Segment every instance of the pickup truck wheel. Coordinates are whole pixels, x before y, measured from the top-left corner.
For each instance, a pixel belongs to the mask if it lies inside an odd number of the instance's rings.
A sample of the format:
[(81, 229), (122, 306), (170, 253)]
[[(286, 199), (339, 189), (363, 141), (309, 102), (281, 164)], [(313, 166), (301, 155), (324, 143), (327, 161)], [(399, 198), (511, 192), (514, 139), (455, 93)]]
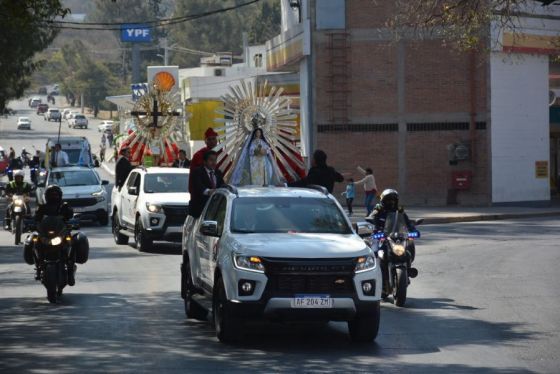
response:
[(135, 228), (134, 238), (135, 240), (135, 246), (140, 252), (145, 251), (150, 249), (153, 243), (150, 239), (146, 238), (143, 226), (140, 217), (138, 217), (136, 221)]
[(117, 212), (116, 211), (113, 215), (112, 222), (112, 229), (114, 240), (116, 244), (121, 245), (127, 244), (129, 239), (128, 236), (124, 235), (120, 233), (120, 225)]
[(229, 303), (226, 296), (224, 284), (222, 278), (218, 277), (216, 281), (213, 297), (213, 318), (217, 337), (221, 342), (228, 343), (232, 343), (238, 341), (241, 337), (243, 329), (243, 325), (241, 320), (233, 316), (229, 310)]
[(194, 293), (194, 285), (193, 285), (189, 259), (186, 256), (182, 265), (182, 286), (184, 301), (184, 306), (186, 317), (190, 319), (206, 320), (208, 312), (199, 304), (195, 301), (191, 300)]
[(379, 328), (380, 316), (380, 304), (378, 301), (376, 304), (375, 310), (371, 315), (358, 316), (353, 320), (348, 322), (349, 331), (352, 341), (361, 343), (374, 341), (377, 336)]

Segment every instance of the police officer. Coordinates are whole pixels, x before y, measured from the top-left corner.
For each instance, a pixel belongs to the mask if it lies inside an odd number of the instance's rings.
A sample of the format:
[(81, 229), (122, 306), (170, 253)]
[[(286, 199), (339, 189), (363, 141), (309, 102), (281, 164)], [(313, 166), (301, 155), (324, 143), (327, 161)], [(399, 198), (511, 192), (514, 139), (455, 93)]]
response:
[[(27, 205), (28, 199), (31, 192), (31, 185), (24, 181), (25, 172), (22, 170), (14, 170), (14, 180), (8, 183), (5, 191), (7, 196), (10, 198), (14, 195), (23, 195), (26, 200), (26, 205), (27, 213), (29, 213), (29, 209)], [(11, 202), (7, 207), (4, 221), (6, 230), (11, 230), (11, 219), (13, 203)]]

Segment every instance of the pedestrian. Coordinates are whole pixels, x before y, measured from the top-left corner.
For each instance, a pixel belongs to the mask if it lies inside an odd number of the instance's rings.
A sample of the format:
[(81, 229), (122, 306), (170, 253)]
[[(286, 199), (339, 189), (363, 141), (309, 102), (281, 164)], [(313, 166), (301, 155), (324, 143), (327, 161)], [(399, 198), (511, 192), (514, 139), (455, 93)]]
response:
[(108, 131), (107, 138), (108, 144), (110, 148), (113, 146), (114, 135), (113, 134), (111, 130), (109, 133)]
[(189, 205), (189, 215), (195, 218), (199, 218), (203, 210), (206, 203), (215, 190), (223, 186), (224, 182), (222, 174), (219, 169), (216, 168), (217, 164), (217, 152), (209, 150), (203, 155), (203, 166), (197, 168), (191, 172), (190, 177), (192, 181), (191, 186), (191, 199)]
[(348, 210), (350, 217), (353, 213), (353, 201), (355, 197), (355, 188), (354, 179), (350, 178), (346, 181), (348, 182), (346, 188), (346, 190), (341, 194), (346, 197), (346, 202)]
[(117, 161), (115, 165), (115, 183), (116, 187), (120, 190), (121, 189), (133, 168), (133, 167), (129, 159), (130, 157), (130, 148), (124, 147), (121, 151), (121, 157)]
[(107, 141), (107, 137), (106, 137), (105, 133), (103, 133), (101, 139), (101, 146), (105, 148), (106, 146)]
[(203, 165), (203, 157), (206, 152), (216, 147), (218, 143), (217, 139), (218, 135), (212, 128), (208, 128), (205, 133), (205, 142), (206, 146), (195, 153), (191, 161), (191, 169), (195, 169)]
[(329, 193), (333, 192), (335, 182), (344, 182), (344, 177), (332, 167), (327, 165), (327, 156), (325, 152), (321, 150), (316, 150), (313, 155), (312, 162), (312, 166), (309, 170), (307, 176), (300, 180), (295, 182), (289, 183), (289, 187), (305, 187), (311, 185), (317, 185), (325, 187)]
[(105, 143), (101, 143), (100, 149), (100, 153), (99, 157), (101, 162), (104, 162), (105, 160), (106, 147)]
[(190, 162), (186, 156), (186, 151), (184, 150), (180, 150), (178, 155), (178, 159), (177, 159), (173, 162), (172, 167), (181, 168), (189, 168)]
[(364, 190), (365, 194), (365, 199), (364, 204), (367, 212), (366, 216), (369, 216), (372, 212), (375, 206), (375, 199), (378, 191), (372, 168), (366, 168), (365, 170), (358, 165), (358, 171), (365, 177), (360, 180), (355, 182), (355, 185), (363, 185)]

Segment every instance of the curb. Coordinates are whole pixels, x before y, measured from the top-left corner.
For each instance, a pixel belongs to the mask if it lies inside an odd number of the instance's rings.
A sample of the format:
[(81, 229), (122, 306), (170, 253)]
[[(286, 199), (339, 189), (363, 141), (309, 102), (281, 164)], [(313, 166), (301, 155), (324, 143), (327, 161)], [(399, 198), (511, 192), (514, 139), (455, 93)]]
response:
[(510, 219), (526, 218), (545, 217), (560, 216), (560, 211), (552, 211), (548, 212), (542, 212), (520, 213), (489, 214), (476, 215), (470, 216), (444, 217), (430, 218), (425, 219), (422, 225), (438, 224), (459, 223), (466, 222), (489, 221), (505, 220)]
[(101, 166), (102, 166), (104, 170), (112, 176), (113, 176), (114, 178), (115, 174), (114, 168), (109, 167), (104, 161)]

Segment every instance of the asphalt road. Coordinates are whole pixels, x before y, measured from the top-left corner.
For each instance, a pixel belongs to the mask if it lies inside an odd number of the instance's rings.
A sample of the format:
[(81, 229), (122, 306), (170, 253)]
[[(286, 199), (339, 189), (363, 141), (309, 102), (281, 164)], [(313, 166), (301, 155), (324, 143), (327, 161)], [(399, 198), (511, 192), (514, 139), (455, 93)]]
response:
[[(43, 286), (33, 280), (33, 268), (23, 263), (21, 247), (13, 246), (11, 234), (0, 230), (0, 372), (12, 373), (21, 372), (246, 372), (250, 371), (283, 372), (398, 372), (453, 373), (481, 372), (504, 373), (544, 372), (557, 373), (560, 366), (560, 282), (556, 267), (560, 260), (557, 241), (560, 219), (532, 219), (446, 225), (430, 225), (422, 228), (423, 238), (418, 242), (416, 265), (421, 273), (412, 283), (406, 308), (397, 308), (388, 302), (383, 304), (380, 334), (374, 344), (357, 345), (350, 342), (345, 324), (256, 324), (249, 327), (247, 339), (239, 345), (230, 346), (219, 344), (209, 323), (186, 321), (179, 293), (180, 257), (176, 246), (162, 245), (150, 253), (139, 253), (131, 246), (115, 246), (108, 228), (88, 226), (81, 228), (90, 238), (91, 251), (89, 263), (79, 266), (76, 286), (66, 289), (61, 304), (48, 305)], [(20, 140), (18, 132), (0, 127), (0, 142), (45, 142), (36, 138)], [(38, 124), (35, 131), (43, 136), (50, 132)]]

